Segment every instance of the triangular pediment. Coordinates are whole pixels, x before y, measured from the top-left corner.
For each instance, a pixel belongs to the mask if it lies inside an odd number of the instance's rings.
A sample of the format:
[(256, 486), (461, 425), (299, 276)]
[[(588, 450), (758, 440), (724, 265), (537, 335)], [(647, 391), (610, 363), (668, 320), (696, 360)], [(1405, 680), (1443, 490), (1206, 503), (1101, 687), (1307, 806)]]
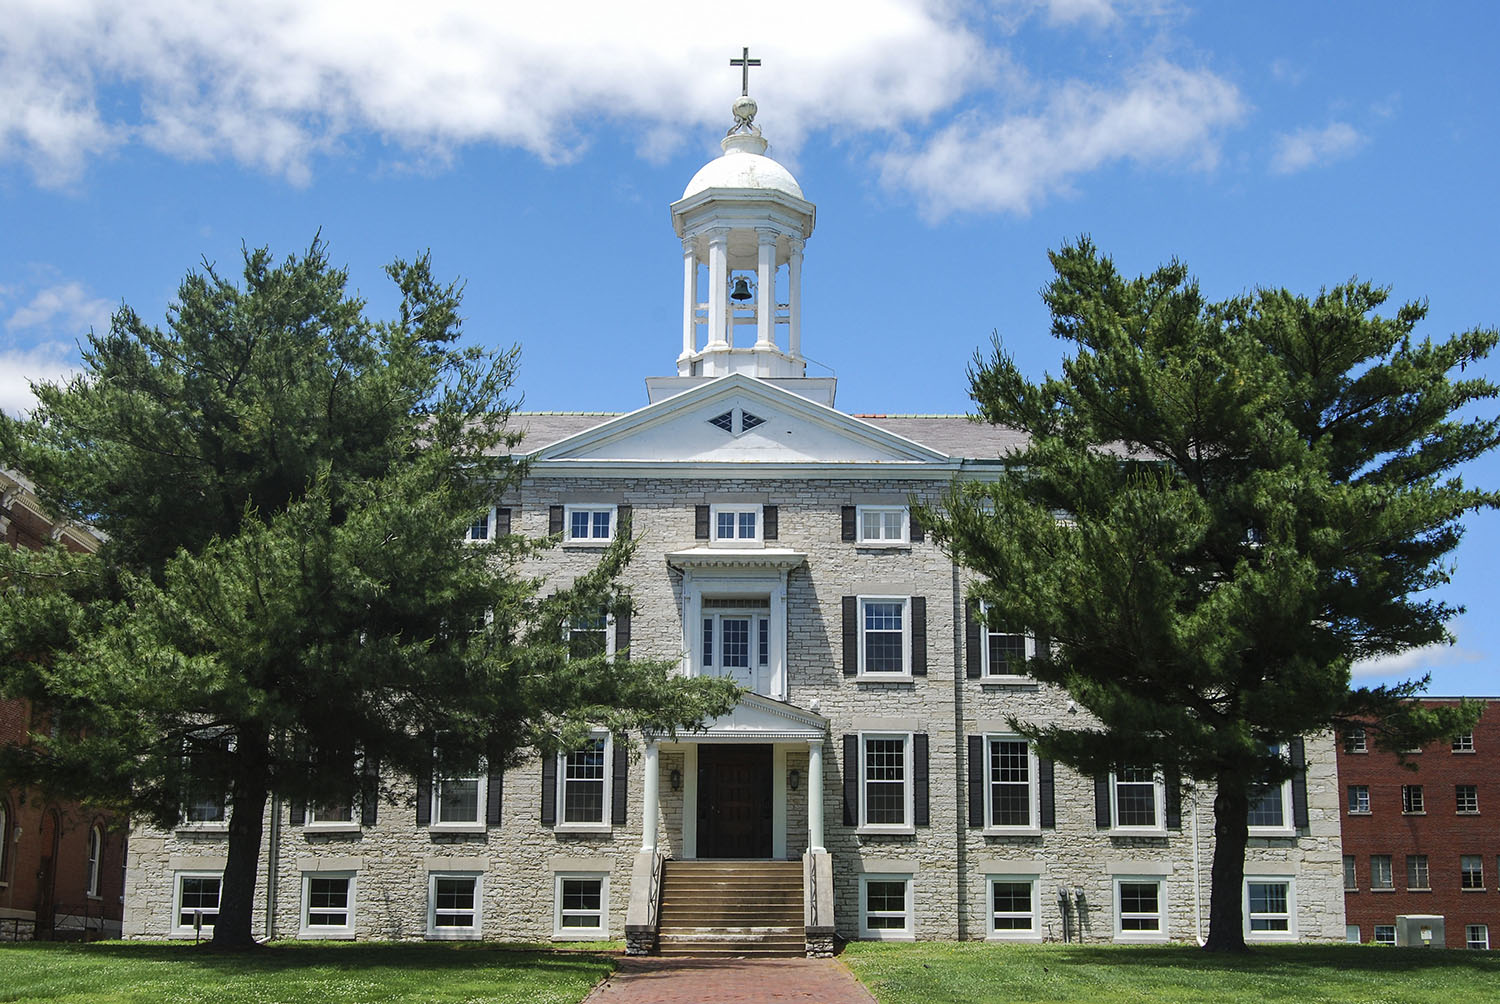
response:
[(756, 694), (746, 694), (729, 713), (714, 720), (704, 732), (682, 737), (696, 741), (789, 741), (822, 739), (827, 735), (828, 720), (812, 712)]
[(947, 455), (753, 377), (733, 373), (540, 448), (532, 457), (540, 465), (575, 466), (581, 464), (630, 465), (680, 464), (711, 465), (720, 464), (949, 466), (954, 462)]

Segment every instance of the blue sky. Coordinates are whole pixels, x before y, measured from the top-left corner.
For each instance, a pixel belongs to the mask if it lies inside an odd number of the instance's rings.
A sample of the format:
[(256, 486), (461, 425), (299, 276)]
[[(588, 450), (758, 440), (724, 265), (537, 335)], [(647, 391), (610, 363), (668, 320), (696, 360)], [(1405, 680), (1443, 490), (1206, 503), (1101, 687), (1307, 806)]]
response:
[[(839, 406), (853, 412), (965, 412), (965, 364), (995, 331), (1031, 374), (1057, 368), (1061, 355), (1037, 293), (1049, 277), (1046, 250), (1086, 233), (1131, 274), (1180, 257), (1214, 298), (1272, 285), (1309, 293), (1357, 275), (1392, 287), (1392, 301), (1427, 298), (1430, 335), (1498, 324), (1496, 250), (1500, 7), (1490, 3), (1222, 4), (1119, 0), (817, 4), (765, 0), (743, 10), (686, 3), (536, 5), (536, 11), (443, 0), (424, 3), (11, 0), (0, 37), (0, 408), (26, 408), (26, 378), (56, 378), (77, 364), (77, 340), (123, 302), (159, 320), (184, 272), (205, 259), (233, 271), (242, 242), (283, 252), (304, 249), (319, 229), (378, 315), (392, 303), (380, 266), (430, 248), (439, 274), (467, 280), (467, 334), (485, 344), (522, 346), (521, 391), (526, 408), (630, 410), (645, 403), (643, 377), (670, 372), (680, 344), (680, 251), (665, 208), (718, 145), (740, 77), (726, 62), (746, 44), (765, 64), (750, 79), (771, 153), (791, 169), (819, 210), (804, 269), (804, 351), (839, 379)], [(1361, 667), (1361, 680), (1380, 681), (1431, 671), (1434, 694), (1500, 694), (1500, 637), (1490, 565), (1500, 542), (1500, 516), (1473, 516), (1444, 599), (1468, 605), (1453, 646)], [(1465, 474), (1474, 484), (1500, 485), (1500, 460), (1489, 458)]]

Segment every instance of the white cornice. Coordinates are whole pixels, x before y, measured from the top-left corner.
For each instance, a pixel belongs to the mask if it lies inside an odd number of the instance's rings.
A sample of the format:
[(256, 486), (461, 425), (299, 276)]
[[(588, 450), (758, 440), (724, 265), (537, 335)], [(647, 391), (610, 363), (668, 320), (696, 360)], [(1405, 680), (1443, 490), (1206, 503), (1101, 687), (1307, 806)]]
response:
[(668, 565), (675, 568), (724, 568), (786, 571), (800, 566), (806, 562), (807, 554), (783, 548), (731, 548), (699, 547), (681, 551), (669, 552), (665, 555)]

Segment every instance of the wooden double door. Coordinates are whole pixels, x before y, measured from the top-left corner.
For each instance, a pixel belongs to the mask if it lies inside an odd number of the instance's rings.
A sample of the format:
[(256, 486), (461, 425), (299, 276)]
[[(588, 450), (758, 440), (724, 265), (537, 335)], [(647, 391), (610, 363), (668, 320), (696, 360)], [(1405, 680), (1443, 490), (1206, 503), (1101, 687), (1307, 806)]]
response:
[(768, 744), (706, 744), (699, 745), (698, 768), (697, 849), (699, 858), (738, 859), (770, 859), (772, 852), (772, 746)]

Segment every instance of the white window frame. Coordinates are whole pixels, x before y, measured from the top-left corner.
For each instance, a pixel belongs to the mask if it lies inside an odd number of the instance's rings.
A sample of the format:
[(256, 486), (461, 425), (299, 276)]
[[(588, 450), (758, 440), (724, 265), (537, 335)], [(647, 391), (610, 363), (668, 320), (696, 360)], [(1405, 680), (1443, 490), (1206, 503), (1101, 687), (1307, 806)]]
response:
[[(1278, 837), (1295, 836), (1296, 832), (1292, 811), (1291, 782), (1287, 779), (1276, 783), (1280, 803), (1282, 822), (1278, 824), (1248, 825), (1248, 835), (1252, 837)], [(1286, 760), (1290, 755), (1288, 745), (1280, 743), (1268, 744), (1268, 751)]]
[[(219, 912), (218, 902), (222, 902), (223, 871), (185, 870), (175, 872), (173, 876), (173, 909), (171, 927), (171, 935), (193, 937), (196, 932), (191, 922), (185, 925), (181, 923), (183, 913), (182, 898), (184, 880), (214, 879), (219, 883), (218, 894), (218, 901), (211, 913), (216, 922)], [(211, 937), (214, 927), (206, 923), (202, 927), (202, 931)], [(204, 911), (205, 918), (211, 911)]]
[(1371, 814), (1369, 785), (1348, 785), (1346, 792), (1348, 815), (1367, 815)]
[[(89, 828), (87, 847), (85, 895), (89, 899), (100, 899), (99, 887), (103, 850), (103, 836), (102, 829), (97, 823)], [(3, 830), (3, 812), (0, 812), (0, 841), (10, 836)]]
[[(1455, 784), (1455, 799), (1456, 815), (1480, 815), (1477, 784)], [(1472, 797), (1467, 800), (1472, 807), (1465, 808), (1465, 789)]]
[[(1370, 857), (1371, 891), (1389, 891), (1394, 889), (1393, 854), (1372, 854)], [(1377, 881), (1381, 873), (1377, 870), (1376, 861), (1385, 861), (1385, 874), (1386, 881), (1383, 885)]]
[(1472, 754), (1476, 752), (1474, 742), (1474, 735), (1472, 730), (1467, 732), (1458, 734), (1453, 737), (1451, 741), (1451, 752), (1458, 754)]
[[(565, 821), (567, 787), (570, 780), (567, 776), (567, 761), (571, 753), (557, 753), (556, 784), (556, 813), (554, 831), (581, 833), (610, 833), (612, 829), (612, 808), (614, 758), (615, 754), (613, 738), (607, 731), (597, 730), (591, 733), (591, 741), (603, 743), (601, 818), (597, 821)], [(581, 783), (584, 779), (576, 779)]]
[(1354, 727), (1344, 731), (1342, 750), (1346, 755), (1362, 755), (1368, 753), (1367, 733), (1363, 727)]
[[(855, 515), (855, 543), (867, 547), (898, 547), (910, 545), (910, 518), (909, 507), (905, 505), (873, 504), (871, 505), (857, 505)], [(870, 536), (866, 535), (865, 517), (867, 513), (880, 516), (880, 536)], [(886, 516), (899, 513), (899, 536), (886, 536)]]
[[(1246, 874), (1242, 888), (1243, 933), (1248, 942), (1281, 942), (1296, 941), (1298, 936), (1296, 887), (1295, 878), (1289, 875), (1268, 875)], [(1252, 911), (1250, 887), (1252, 885), (1285, 885), (1286, 913), (1256, 913)], [(1286, 930), (1252, 930), (1255, 920), (1275, 921), (1285, 919)]]
[(1017, 636), (1023, 638), (1023, 654), (1025, 659), (1030, 660), (1036, 656), (1036, 642), (1034, 636), (1017, 632), (992, 630), (992, 626), (983, 619), (991, 608), (989, 602), (981, 601), (979, 607), (981, 615), (980, 636), (981, 680), (994, 682), (1029, 681), (1033, 678), (1027, 673), (995, 673), (991, 671), (992, 662), (991, 649), (993, 636)]
[[(355, 922), (357, 895), (357, 872), (342, 871), (303, 871), (302, 876), (302, 892), (298, 939), (353, 939), (355, 932)], [(309, 918), (313, 910), (311, 902), (312, 883), (317, 880), (343, 880), (346, 884), (346, 904), (343, 909), (344, 919), (343, 924), (312, 924)], [(330, 910), (321, 912), (337, 912)]]
[[(710, 504), (710, 541), (712, 545), (734, 547), (761, 546), (764, 542), (764, 518), (763, 505), (759, 503), (750, 504), (746, 503), (728, 504)], [(720, 515), (730, 515), (734, 517), (734, 534), (730, 536), (720, 535)], [(754, 533), (749, 536), (741, 536), (739, 532), (742, 528), (740, 516), (751, 515), (754, 522)]]
[[(479, 872), (449, 871), (429, 871), (428, 876), (427, 929), (425, 937), (429, 940), (475, 940), (482, 937), (483, 917), (483, 874)], [(437, 883), (441, 880), (470, 881), (473, 885), (473, 923), (468, 926), (438, 926)], [(461, 911), (443, 911), (456, 915)]]
[(1402, 786), (1402, 815), (1426, 815), (1424, 786), (1420, 784)]
[[(1405, 858), (1406, 874), (1406, 887), (1408, 891), (1431, 891), (1430, 870), (1430, 860), (1427, 854), (1407, 854)], [(1414, 871), (1421, 871), (1419, 878), (1426, 879), (1422, 884), (1413, 884)]]
[[(604, 654), (608, 657), (615, 655), (615, 619), (612, 613), (605, 611), (600, 611), (604, 619), (603, 631), (604, 635)], [(573, 633), (591, 629), (578, 628), (575, 621), (570, 618), (564, 625), (564, 640), (568, 644), (570, 656)]]
[[(987, 874), (985, 878), (985, 894), (986, 938), (993, 941), (1014, 941), (1039, 942), (1043, 941), (1039, 919), (1040, 906), (1039, 895), (1039, 879), (1037, 875)], [(1006, 916), (1017, 919), (1025, 917), (1030, 921), (1029, 929), (997, 929), (995, 925), (996, 915), (994, 900), (994, 891), (996, 884), (1006, 884), (1027, 885), (1030, 890), (1031, 910), (1026, 914), (1008, 911)]]
[[(1114, 875), (1112, 879), (1113, 903), (1114, 941), (1125, 943), (1159, 943), (1168, 941), (1168, 913), (1167, 882), (1161, 875)], [(1125, 930), (1122, 924), (1126, 918), (1122, 898), (1122, 888), (1124, 884), (1156, 885), (1157, 889), (1157, 910), (1154, 914), (1132, 913), (1130, 917), (1143, 919), (1156, 917), (1157, 929), (1153, 931)]]
[(1345, 942), (1349, 944), (1361, 944), (1361, 927), (1357, 924), (1346, 924)]
[[(482, 832), (486, 830), (488, 781), (485, 763), (481, 760), (474, 774), (468, 774), (446, 777), (434, 773), (431, 783), (429, 829), (436, 832)], [(442, 821), (441, 816), (443, 785), (448, 782), (457, 783), (474, 781), (477, 791), (475, 819)]]
[(486, 535), (482, 537), (476, 537), (473, 532), (474, 527), (478, 521), (471, 521), (470, 525), (465, 528), (463, 539), (466, 543), (488, 543), (498, 538), (497, 531), (498, 506), (491, 506), (484, 515)]
[[(864, 834), (915, 834), (913, 773), (914, 767), (913, 732), (879, 732), (873, 731), (858, 733), (859, 750), (858, 779), (859, 805), (858, 832)], [(873, 823), (868, 821), (868, 744), (869, 740), (894, 740), (902, 743), (903, 763), (902, 789), (903, 801), (903, 821), (899, 823)]]
[(8, 873), (7, 867), (9, 862), (8, 848), (11, 842), (9, 823), (9, 810), (3, 794), (0, 794), (0, 889), (7, 888), (9, 884), (7, 877)]
[(1490, 950), (1490, 944), (1487, 924), (1469, 924), (1465, 926), (1465, 948), (1471, 950)]
[[(1484, 878), (1484, 856), (1480, 854), (1460, 854), (1460, 890), (1466, 892), (1482, 891), (1486, 889)], [(1473, 869), (1465, 869), (1465, 863), (1468, 859), (1477, 863), (1478, 885), (1465, 885), (1467, 875), (1473, 873)]]
[[(554, 873), (554, 895), (553, 940), (580, 941), (609, 939), (610, 889), (610, 873), (587, 871), (559, 871)], [(600, 885), (600, 908), (596, 911), (565, 911), (563, 901), (565, 881), (597, 881)], [(598, 928), (564, 927), (565, 914), (580, 916), (597, 916), (599, 921)]]
[[(1023, 737), (1012, 734), (997, 733), (983, 735), (985, 825), (983, 830), (984, 834), (1009, 835), (1040, 835), (1039, 760), (1035, 747)], [(1027, 751), (1027, 785), (1028, 823), (1024, 825), (997, 824), (993, 794), (996, 781), (993, 771), (992, 744), (997, 742), (1024, 743)]]
[[(1125, 834), (1166, 835), (1167, 831), (1165, 823), (1165, 783), (1159, 772), (1153, 773), (1152, 787), (1155, 823), (1148, 825), (1120, 825), (1119, 791), (1120, 779), (1115, 771), (1111, 771), (1109, 778), (1110, 808), (1111, 814), (1111, 832)], [(1146, 782), (1132, 781), (1125, 784), (1142, 784)]]
[(1373, 926), (1372, 935), (1372, 944), (1379, 945), (1396, 946), (1396, 928), (1394, 924), (1384, 925), (1377, 924)]
[[(563, 542), (569, 544), (603, 546), (614, 540), (618, 527), (618, 510), (616, 504), (564, 504), (563, 523)], [(609, 512), (609, 533), (605, 536), (595, 536), (593, 531), (595, 520), (591, 515), (589, 522), (590, 533), (586, 536), (573, 536), (573, 515), (582, 512), (593, 514)]]
[(350, 799), (348, 817), (339, 817), (333, 816), (320, 818), (318, 811), (320, 807), (314, 800), (309, 800), (306, 805), (305, 812), (304, 829), (324, 832), (357, 830), (361, 828), (360, 817), (360, 808), (355, 799)]
[[(858, 639), (858, 657), (857, 678), (869, 680), (890, 680), (905, 681), (913, 679), (912, 666), (911, 618), (912, 612), (911, 596), (873, 595), (862, 595), (857, 597), (856, 608)], [(901, 603), (901, 632), (902, 662), (900, 671), (879, 670), (873, 672), (867, 668), (867, 605), (873, 603)]]
[(1344, 892), (1358, 891), (1357, 874), (1357, 859), (1355, 855), (1346, 854), (1342, 856), (1344, 883)]
[[(914, 873), (885, 873), (873, 872), (859, 874), (859, 910), (860, 938), (867, 940), (900, 941), (915, 941), (914, 890)], [(868, 887), (871, 882), (903, 883), (905, 893), (903, 915), (905, 925), (901, 928), (871, 928), (869, 922), (871, 916), (868, 907)], [(877, 912), (876, 916), (895, 916), (888, 912)]]

